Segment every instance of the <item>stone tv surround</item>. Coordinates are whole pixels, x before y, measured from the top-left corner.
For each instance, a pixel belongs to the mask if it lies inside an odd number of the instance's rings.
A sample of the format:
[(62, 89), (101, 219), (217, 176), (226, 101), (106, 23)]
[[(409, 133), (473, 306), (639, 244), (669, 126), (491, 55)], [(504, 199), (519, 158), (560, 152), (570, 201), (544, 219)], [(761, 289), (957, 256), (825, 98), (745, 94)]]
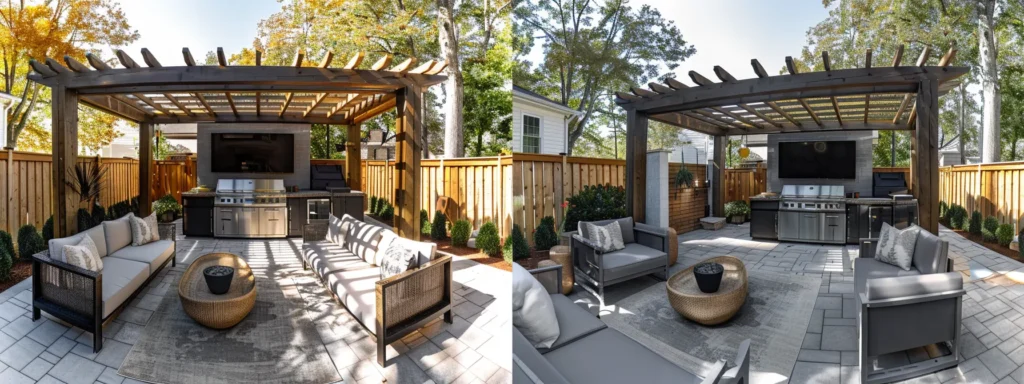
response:
[[(284, 124), (262, 123), (258, 124), (240, 123), (200, 123), (197, 127), (197, 152), (198, 157), (197, 170), (199, 183), (213, 189), (220, 178), (283, 179), (286, 186), (296, 185), (301, 189), (310, 189), (310, 124)], [(294, 173), (216, 173), (211, 171), (211, 137), (212, 133), (273, 133), (294, 134)]]
[[(862, 197), (871, 197), (872, 191), (873, 153), (872, 131), (852, 131), (850, 132), (816, 132), (777, 134), (768, 135), (767, 154), (767, 173), (770, 192), (781, 193), (783, 185), (796, 184), (843, 185), (847, 193), (854, 192), (859, 192)], [(779, 179), (778, 174), (778, 150), (780, 142), (825, 141), (852, 141), (856, 141), (856, 179), (851, 180), (833, 179)]]

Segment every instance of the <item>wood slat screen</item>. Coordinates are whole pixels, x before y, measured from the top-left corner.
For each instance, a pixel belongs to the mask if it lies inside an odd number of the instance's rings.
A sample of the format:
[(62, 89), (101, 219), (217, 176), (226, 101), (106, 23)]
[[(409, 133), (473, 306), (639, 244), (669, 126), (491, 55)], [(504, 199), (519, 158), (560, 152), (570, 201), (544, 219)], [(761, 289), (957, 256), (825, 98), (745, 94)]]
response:
[(983, 217), (996, 217), (1000, 222), (1015, 225), (1015, 231), (1020, 231), (1024, 224), (1024, 173), (1024, 162), (1006, 162), (980, 165), (964, 165), (941, 167), (939, 171), (940, 179), (940, 200), (949, 204), (959, 204), (969, 212), (980, 211)]
[(705, 217), (705, 210), (708, 203), (708, 186), (704, 176), (707, 170), (707, 166), (698, 164), (685, 164), (694, 176), (694, 183), (692, 187), (677, 188), (675, 184), (675, 175), (684, 164), (670, 162), (668, 166), (669, 192), (669, 225), (680, 234), (700, 228), (700, 219)]

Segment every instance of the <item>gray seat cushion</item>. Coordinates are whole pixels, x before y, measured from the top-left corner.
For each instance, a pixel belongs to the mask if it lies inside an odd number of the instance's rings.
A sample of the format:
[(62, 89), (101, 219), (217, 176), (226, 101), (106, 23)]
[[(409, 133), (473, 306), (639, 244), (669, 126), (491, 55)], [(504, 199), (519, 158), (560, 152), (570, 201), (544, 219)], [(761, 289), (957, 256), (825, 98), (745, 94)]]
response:
[(644, 246), (637, 243), (627, 243), (624, 249), (604, 254), (603, 256), (603, 267), (606, 281), (613, 280), (629, 276), (640, 272), (658, 268), (664, 268), (668, 263), (667, 253)]
[(102, 281), (103, 315), (104, 319), (109, 315), (135, 292), (139, 289), (149, 276), (149, 267), (147, 263), (113, 257), (103, 258)]
[(606, 328), (605, 323), (600, 320), (585, 309), (574, 303), (564, 295), (559, 293), (550, 295), (552, 301), (560, 332), (558, 337), (550, 348), (537, 348), (541, 354), (547, 353), (581, 338), (598, 331)]
[(160, 240), (139, 246), (128, 246), (111, 253), (108, 257), (103, 259), (105, 264), (107, 259), (112, 258), (124, 259), (146, 263), (148, 267), (147, 274), (152, 274), (156, 272), (164, 262), (170, 258), (174, 251), (174, 242), (170, 240)]
[(132, 240), (131, 230), (129, 220), (134, 214), (130, 213), (115, 220), (105, 221), (102, 223), (105, 239), (106, 253), (109, 255), (131, 244)]
[(104, 257), (108, 255), (103, 225), (98, 225), (85, 231), (68, 237), (52, 239), (48, 241), (48, 248), (51, 258), (57, 260), (64, 261), (62, 254), (63, 245), (75, 245), (81, 240), (82, 236), (88, 235), (96, 246), (98, 252), (100, 257)]
[(858, 258), (854, 260), (855, 291), (858, 295), (859, 300), (859, 293), (866, 293), (866, 283), (868, 279), (890, 277), (919, 275), (921, 273), (912, 267), (910, 271), (905, 271), (899, 267), (870, 258)]
[(937, 236), (924, 230), (920, 230), (918, 236), (913, 255), (912, 265), (923, 274), (942, 273), (949, 272), (947, 263), (948, 257), (948, 244)]
[(372, 266), (368, 268), (346, 270), (328, 273), (323, 277), (328, 289), (335, 293), (342, 304), (371, 332), (375, 332), (376, 310), (376, 282), (380, 280), (380, 271), (378, 267)]
[[(635, 242), (634, 230), (633, 229), (634, 226), (632, 217), (625, 217), (625, 218), (596, 221), (590, 222), (591, 223), (600, 226), (606, 225), (614, 221), (618, 221), (622, 235), (623, 243), (627, 244)], [(582, 225), (582, 220), (578, 226), (580, 235), (590, 240), (589, 234), (586, 229), (586, 226)]]
[(543, 357), (517, 328), (513, 327), (513, 383), (551, 384), (569, 383), (548, 360)]
[(963, 286), (962, 275), (958, 272), (925, 274), (914, 276), (908, 276), (870, 279), (866, 284), (866, 295), (868, 300), (882, 300), (896, 298), (900, 298), (953, 291), (962, 290)]
[(606, 328), (548, 353), (543, 356), (558, 370), (560, 374), (573, 383), (629, 383), (634, 382), (657, 383), (696, 383), (701, 380), (695, 375), (682, 369), (634, 340), (611, 328)]
[(357, 269), (374, 268), (371, 264), (367, 263), (347, 249), (336, 244), (326, 241), (303, 244), (303, 256), (316, 275), (322, 277), (332, 272), (340, 271), (350, 269)]

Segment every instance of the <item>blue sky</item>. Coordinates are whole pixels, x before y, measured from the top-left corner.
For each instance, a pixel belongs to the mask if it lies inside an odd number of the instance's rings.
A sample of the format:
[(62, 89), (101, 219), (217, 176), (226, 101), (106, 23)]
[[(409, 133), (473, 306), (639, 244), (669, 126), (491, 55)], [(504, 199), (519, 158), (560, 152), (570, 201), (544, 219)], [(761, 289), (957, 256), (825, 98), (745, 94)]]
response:
[(120, 0), (120, 4), (132, 28), (140, 32), (140, 39), (124, 49), (138, 62), (142, 63), (141, 48), (148, 48), (162, 64), (167, 66), (184, 65), (181, 51), (183, 47), (188, 47), (197, 61), (204, 60), (206, 52), (215, 51), (217, 47), (224, 47), (226, 52), (233, 53), (250, 46), (255, 37), (258, 23), (281, 9), (282, 5), (275, 0)]

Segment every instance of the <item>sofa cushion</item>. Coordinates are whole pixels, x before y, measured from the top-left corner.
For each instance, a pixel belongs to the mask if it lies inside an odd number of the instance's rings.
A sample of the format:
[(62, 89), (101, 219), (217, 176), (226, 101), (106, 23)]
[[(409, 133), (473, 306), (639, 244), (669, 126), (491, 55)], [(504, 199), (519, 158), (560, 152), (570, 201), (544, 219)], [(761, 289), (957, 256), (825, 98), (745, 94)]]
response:
[(550, 348), (559, 336), (560, 331), (553, 303), (550, 295), (541, 283), (528, 271), (517, 263), (512, 263), (512, 322), (536, 348)]
[(139, 246), (131, 246), (125, 247), (109, 255), (108, 258), (117, 258), (145, 263), (148, 267), (147, 274), (151, 274), (156, 272), (164, 262), (170, 258), (174, 251), (174, 242), (170, 240), (159, 240)]
[(570, 383), (558, 371), (555, 367), (540, 354), (517, 328), (513, 327), (513, 383), (549, 384)]
[(641, 381), (647, 383), (697, 383), (701, 380), (695, 375), (686, 371), (630, 338), (611, 328), (606, 328), (543, 355), (568, 381), (575, 383), (627, 383)]
[(374, 264), (377, 251), (381, 236), (384, 230), (384, 228), (358, 221), (353, 219), (346, 238), (346, 246), (348, 249), (368, 263)]
[[(328, 227), (325, 240), (343, 246), (345, 245), (346, 233), (350, 225), (350, 220), (344, 220), (335, 216), (330, 213), (328, 220)], [(349, 218), (352, 216), (345, 215)]]
[(662, 268), (666, 266), (668, 261), (667, 253), (635, 243), (629, 243), (621, 250), (609, 253), (603, 255), (603, 265), (606, 281), (613, 280), (629, 276), (640, 272), (657, 268)]
[(347, 249), (336, 244), (326, 241), (319, 241), (321, 242), (307, 243), (303, 244), (303, 249), (304, 257), (309, 265), (316, 275), (322, 277), (331, 272), (340, 271), (350, 269), (358, 269), (373, 268), (371, 264), (367, 263)]
[(74, 245), (78, 243), (82, 236), (89, 235), (96, 247), (99, 257), (104, 257), (108, 255), (103, 225), (98, 225), (83, 232), (70, 236), (62, 238), (52, 239), (48, 242), (48, 249), (50, 253), (50, 257), (54, 259), (67, 262), (62, 253), (62, 247), (65, 245)]
[(920, 272), (913, 268), (909, 271), (905, 271), (896, 266), (888, 264), (872, 258), (858, 258), (854, 260), (854, 267), (855, 289), (859, 299), (859, 293), (865, 293), (866, 283), (868, 279), (891, 277), (920, 275)]
[(942, 273), (948, 272), (948, 244), (937, 236), (922, 229), (918, 235), (917, 243), (914, 250), (913, 257), (913, 267), (923, 274)]
[(368, 268), (350, 269), (327, 273), (323, 278), (325, 283), (354, 317), (358, 320), (371, 332), (375, 332), (376, 311), (376, 283), (379, 279), (379, 269), (367, 264)]
[(102, 222), (106, 246), (106, 254), (111, 254), (122, 248), (131, 244), (132, 240), (131, 230), (129, 220), (134, 214), (130, 213), (118, 219)]
[(104, 260), (104, 267), (102, 271), (102, 283), (103, 315), (105, 319), (109, 315), (135, 292), (139, 289), (149, 276), (148, 267), (146, 263), (113, 257), (109, 257)]
[(559, 293), (550, 295), (554, 307), (559, 329), (559, 336), (549, 348), (538, 348), (537, 350), (542, 354), (544, 354), (575, 341), (590, 334), (606, 328), (606, 324), (585, 309), (575, 303), (566, 296)]
[[(618, 221), (622, 237), (623, 243), (627, 244), (635, 242), (634, 226), (632, 217), (625, 217), (625, 218), (596, 221), (590, 222), (596, 225), (606, 225), (614, 221)], [(589, 238), (589, 235), (583, 225), (578, 225), (581, 237)], [(581, 221), (580, 224), (585, 223)]]

